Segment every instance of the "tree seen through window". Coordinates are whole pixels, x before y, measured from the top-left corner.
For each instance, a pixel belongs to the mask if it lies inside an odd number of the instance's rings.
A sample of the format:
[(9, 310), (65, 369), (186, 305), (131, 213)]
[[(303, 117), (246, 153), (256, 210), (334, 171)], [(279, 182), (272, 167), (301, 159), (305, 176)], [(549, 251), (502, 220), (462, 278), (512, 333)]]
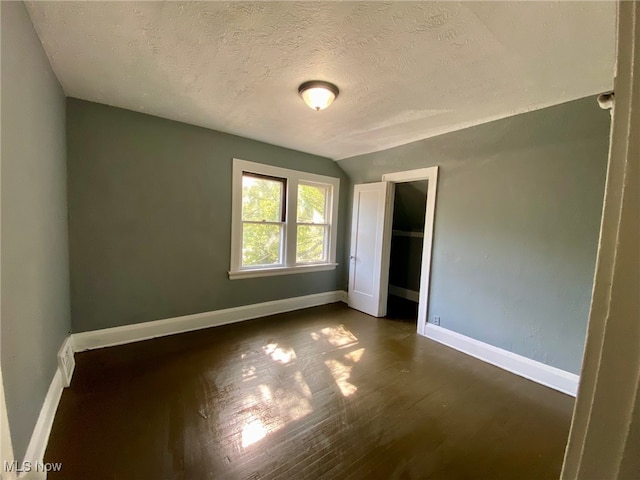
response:
[(282, 263), (282, 250), (285, 206), (284, 202), (286, 179), (274, 178), (244, 173), (243, 175), (242, 192), (242, 266), (276, 265)]

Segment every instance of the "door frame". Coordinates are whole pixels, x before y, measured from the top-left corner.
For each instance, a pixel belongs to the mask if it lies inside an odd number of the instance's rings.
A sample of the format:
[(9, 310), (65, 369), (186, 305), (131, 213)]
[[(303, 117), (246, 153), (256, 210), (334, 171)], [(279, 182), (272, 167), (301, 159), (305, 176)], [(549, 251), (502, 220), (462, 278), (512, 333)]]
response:
[(637, 291), (640, 281), (637, 263), (637, 250), (639, 234), (637, 203), (640, 192), (640, 140), (636, 132), (640, 123), (640, 3), (621, 1), (617, 5), (617, 50), (610, 146), (599, 241), (587, 334), (579, 386), (561, 476), (561, 480), (573, 480), (589, 478), (630, 478), (636, 474), (637, 456), (639, 441), (637, 436), (639, 420), (637, 412), (640, 389), (640, 366), (637, 341), (640, 330), (638, 319), (638, 303), (630, 292)]
[[(432, 258), (433, 237), (437, 192), (438, 170), (438, 166), (398, 172), (388, 173), (382, 176), (382, 181), (395, 183), (402, 183), (416, 181), (427, 180), (428, 182), (425, 217), (425, 221), (422, 256), (417, 327), (417, 333), (421, 335), (425, 336), (426, 326), (428, 319), (428, 313), (430, 286), (430, 277)], [(385, 220), (384, 228), (386, 233), (390, 234), (392, 229), (393, 215), (391, 214)]]

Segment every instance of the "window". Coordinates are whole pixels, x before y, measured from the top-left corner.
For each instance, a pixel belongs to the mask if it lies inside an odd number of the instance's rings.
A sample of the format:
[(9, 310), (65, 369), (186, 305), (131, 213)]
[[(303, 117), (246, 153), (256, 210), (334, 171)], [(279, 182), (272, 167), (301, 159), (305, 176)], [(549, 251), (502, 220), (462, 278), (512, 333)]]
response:
[(327, 250), (329, 226), (327, 222), (327, 199), (330, 189), (329, 185), (313, 184), (300, 184), (298, 185), (297, 204), (297, 239), (296, 258), (298, 263), (305, 263), (324, 262), (327, 258)]
[(334, 269), (337, 232), (336, 227), (338, 201), (339, 179), (234, 159), (233, 176), (231, 263), (229, 277), (233, 279), (307, 272)]

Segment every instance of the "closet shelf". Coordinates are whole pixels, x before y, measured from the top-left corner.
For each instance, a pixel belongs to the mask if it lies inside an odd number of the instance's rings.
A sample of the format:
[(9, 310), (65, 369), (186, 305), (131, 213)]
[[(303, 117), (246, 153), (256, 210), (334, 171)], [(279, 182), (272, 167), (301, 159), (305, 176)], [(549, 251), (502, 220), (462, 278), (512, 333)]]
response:
[(424, 232), (422, 231), (412, 231), (396, 230), (392, 230), (392, 235), (395, 236), (408, 237), (419, 238), (423, 238), (424, 236)]

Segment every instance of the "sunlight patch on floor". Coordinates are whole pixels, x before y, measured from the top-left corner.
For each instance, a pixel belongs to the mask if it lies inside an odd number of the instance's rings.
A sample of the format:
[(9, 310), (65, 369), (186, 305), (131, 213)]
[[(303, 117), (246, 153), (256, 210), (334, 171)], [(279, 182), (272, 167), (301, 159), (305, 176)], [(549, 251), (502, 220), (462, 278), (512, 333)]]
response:
[(325, 364), (329, 369), (339, 389), (344, 397), (348, 397), (354, 394), (358, 390), (356, 386), (352, 384), (349, 380), (351, 377), (351, 372), (355, 364), (361, 360), (365, 350), (364, 348), (360, 348), (344, 355), (345, 362), (333, 359), (329, 359), (325, 360)]
[(346, 359), (354, 363), (355, 363), (359, 362), (363, 355), (365, 351), (365, 348), (360, 348), (360, 349), (352, 351), (344, 356), (345, 358)]
[(242, 374), (243, 382), (249, 381), (255, 379), (256, 377), (256, 367), (252, 365), (244, 365), (242, 369)]
[(318, 332), (312, 332), (311, 337), (315, 340), (325, 339), (328, 342), (333, 346), (338, 347), (342, 347), (351, 344), (357, 343), (358, 340), (356, 336), (344, 327), (344, 324), (337, 327), (327, 327), (322, 329)]
[(267, 434), (267, 430), (259, 419), (254, 418), (245, 425), (242, 430), (242, 447), (244, 448), (253, 444), (263, 439)]
[(296, 359), (295, 351), (289, 347), (281, 347), (276, 343), (271, 343), (263, 347), (263, 352), (271, 357), (271, 359), (282, 364), (288, 364)]
[(252, 388), (249, 394), (244, 397), (242, 410), (240, 414), (241, 420), (241, 444), (244, 449), (258, 442), (270, 434), (278, 431), (290, 423), (301, 419), (313, 411), (310, 401), (312, 394), (311, 390), (300, 371), (296, 371), (294, 374), (278, 381), (284, 384), (280, 386), (274, 386), (266, 383), (262, 383)]
[[(268, 377), (263, 377), (261, 363), (244, 365), (242, 369), (242, 382), (255, 382), (256, 385), (249, 387), (243, 401), (243, 407), (240, 413), (240, 443), (243, 449), (256, 444), (272, 433), (279, 431), (287, 425), (308, 415), (314, 410), (311, 404), (312, 392), (301, 371), (297, 369), (292, 373), (286, 371), (293, 368), (297, 358), (293, 348), (279, 345), (277, 342), (271, 341), (261, 348), (263, 354), (282, 366), (276, 369), (284, 369), (285, 375), (273, 375), (270, 366), (267, 370)], [(349, 382), (353, 366), (361, 360), (365, 349), (361, 348), (348, 352), (338, 359), (328, 359), (324, 361), (344, 397), (352, 396), (357, 390), (356, 386)], [(314, 340), (327, 342), (332, 347), (353, 349), (358, 343), (357, 337), (342, 325), (334, 327), (326, 327), (310, 334)], [(243, 354), (242, 359), (246, 361), (260, 355), (259, 350), (249, 354)]]

